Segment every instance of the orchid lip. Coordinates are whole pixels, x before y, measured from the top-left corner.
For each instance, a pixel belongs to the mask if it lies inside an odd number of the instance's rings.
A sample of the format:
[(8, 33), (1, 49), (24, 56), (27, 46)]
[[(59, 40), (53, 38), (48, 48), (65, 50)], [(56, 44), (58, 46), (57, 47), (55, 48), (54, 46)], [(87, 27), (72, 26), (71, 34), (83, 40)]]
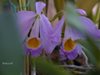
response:
[(29, 49), (36, 50), (36, 49), (41, 47), (41, 42), (39, 38), (35, 37), (29, 37), (26, 41), (26, 45)]
[(65, 40), (64, 39), (63, 48), (64, 46), (64, 51), (70, 53), (68, 52), (72, 52), (75, 48), (76, 46), (76, 42), (74, 41), (70, 38)]

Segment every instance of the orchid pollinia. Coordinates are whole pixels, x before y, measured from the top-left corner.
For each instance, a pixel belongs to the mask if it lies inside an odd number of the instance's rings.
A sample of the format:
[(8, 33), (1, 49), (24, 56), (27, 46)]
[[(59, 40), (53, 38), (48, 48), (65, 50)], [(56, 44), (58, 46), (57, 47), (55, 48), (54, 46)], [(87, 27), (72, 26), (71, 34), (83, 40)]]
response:
[[(62, 18), (57, 24), (55, 28), (53, 28), (47, 17), (42, 13), (43, 8), (46, 6), (45, 3), (41, 2), (36, 2), (36, 13), (32, 11), (20, 11), (17, 13), (18, 17), (20, 32), (21, 30), (22, 40), (26, 40), (24, 42), (24, 46), (26, 53), (30, 52), (32, 56), (39, 56), (42, 52), (44, 50), (46, 54), (51, 54), (55, 47), (59, 44), (61, 36), (62, 27), (64, 22), (64, 17), (62, 17)], [(29, 34), (29, 38), (28, 36)]]

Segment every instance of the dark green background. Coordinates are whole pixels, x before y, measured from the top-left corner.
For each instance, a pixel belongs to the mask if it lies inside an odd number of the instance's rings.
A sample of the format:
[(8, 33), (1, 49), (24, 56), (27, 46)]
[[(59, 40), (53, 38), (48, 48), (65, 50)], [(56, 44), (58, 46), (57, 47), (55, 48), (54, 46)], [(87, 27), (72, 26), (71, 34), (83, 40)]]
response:
[(17, 31), (18, 31), (16, 26), (18, 26), (14, 23), (16, 23), (13, 16), (12, 15), (10, 11), (6, 12), (4, 12), (0, 14), (0, 75), (21, 75), (20, 73), (24, 72), (23, 71), (23, 64), (24, 66), (23, 61), (24, 61), (23, 58), (24, 57), (22, 48), (21, 47), (21, 43), (20, 43)]

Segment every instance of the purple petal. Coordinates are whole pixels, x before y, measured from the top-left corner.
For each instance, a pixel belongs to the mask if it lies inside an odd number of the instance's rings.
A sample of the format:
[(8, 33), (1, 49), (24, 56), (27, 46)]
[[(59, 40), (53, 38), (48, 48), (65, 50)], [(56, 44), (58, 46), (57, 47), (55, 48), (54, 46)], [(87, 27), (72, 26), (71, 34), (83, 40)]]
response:
[(59, 21), (54, 29), (54, 31), (52, 35), (51, 34), (52, 41), (56, 42), (57, 44), (61, 39), (62, 30), (64, 23), (64, 15), (60, 21)]
[(76, 9), (76, 12), (81, 15), (86, 16), (87, 16), (87, 13), (82, 9)]
[(42, 42), (42, 44), (47, 54), (48, 52), (48, 54), (52, 53), (52, 52), (55, 47), (56, 46), (52, 45), (51, 38), (50, 37), (50, 33), (54, 31), (51, 30), (53, 30), (51, 25), (48, 19), (46, 19), (48, 18), (43, 15), (41, 15), (40, 20), (40, 38)]
[(46, 4), (42, 2), (36, 2), (36, 10), (37, 14), (40, 14), (45, 6), (46, 6)]
[(66, 25), (65, 32), (64, 39), (68, 39), (71, 38), (73, 40), (83, 39), (83, 36), (80, 32), (73, 28), (68, 25), (67, 27)]
[(77, 45), (72, 51), (68, 52), (65, 50), (63, 50), (66, 56), (67, 56), (69, 60), (73, 60), (80, 54), (81, 54), (82, 49), (80, 45)]
[(100, 31), (93, 22), (89, 19), (85, 17), (81, 16), (79, 18), (81, 23), (85, 29), (86, 32), (90, 35), (95, 38), (99, 38), (100, 40)]
[(36, 49), (29, 49), (31, 53), (32, 56), (35, 57), (40, 56), (42, 53), (42, 48), (43, 50), (42, 46)]
[(43, 23), (41, 21), (40, 30), (40, 37), (44, 50), (45, 48), (46, 53), (50, 54), (52, 52), (51, 49), (51, 44), (48, 33), (47, 32), (45, 29), (45, 27)]
[(30, 52), (32, 56), (33, 57), (37, 57), (41, 55), (42, 51), (42, 47), (40, 47), (36, 49), (31, 49), (26, 47), (26, 51)]
[(37, 37), (39, 36), (39, 18), (37, 18), (34, 23), (34, 25), (32, 29), (31, 34), (30, 36)]
[(18, 19), (18, 27), (21, 33), (22, 39), (23, 41), (25, 39), (31, 27), (33, 22), (34, 22), (34, 19), (35, 13), (31, 11), (20, 11), (17, 13)]
[(53, 28), (48, 18), (43, 14), (40, 15), (41, 20), (45, 26), (46, 28), (45, 29), (48, 33), (52, 33), (53, 32)]
[(62, 47), (59, 51), (60, 57), (61, 62), (62, 61), (67, 59), (67, 58), (64, 53), (63, 49)]

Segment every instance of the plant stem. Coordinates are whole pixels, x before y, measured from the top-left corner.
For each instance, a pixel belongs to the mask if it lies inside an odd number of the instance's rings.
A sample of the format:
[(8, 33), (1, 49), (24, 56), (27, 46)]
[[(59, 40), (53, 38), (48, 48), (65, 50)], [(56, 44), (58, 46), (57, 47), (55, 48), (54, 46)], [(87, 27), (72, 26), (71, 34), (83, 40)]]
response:
[(22, 10), (22, 2), (23, 1), (19, 0), (19, 10)]
[(23, 10), (26, 10), (26, 0), (22, 0), (22, 6)]
[(70, 65), (60, 65), (60, 67), (70, 68), (74, 69), (74, 68), (78, 69), (87, 70), (92, 69), (92, 66), (82, 66)]

